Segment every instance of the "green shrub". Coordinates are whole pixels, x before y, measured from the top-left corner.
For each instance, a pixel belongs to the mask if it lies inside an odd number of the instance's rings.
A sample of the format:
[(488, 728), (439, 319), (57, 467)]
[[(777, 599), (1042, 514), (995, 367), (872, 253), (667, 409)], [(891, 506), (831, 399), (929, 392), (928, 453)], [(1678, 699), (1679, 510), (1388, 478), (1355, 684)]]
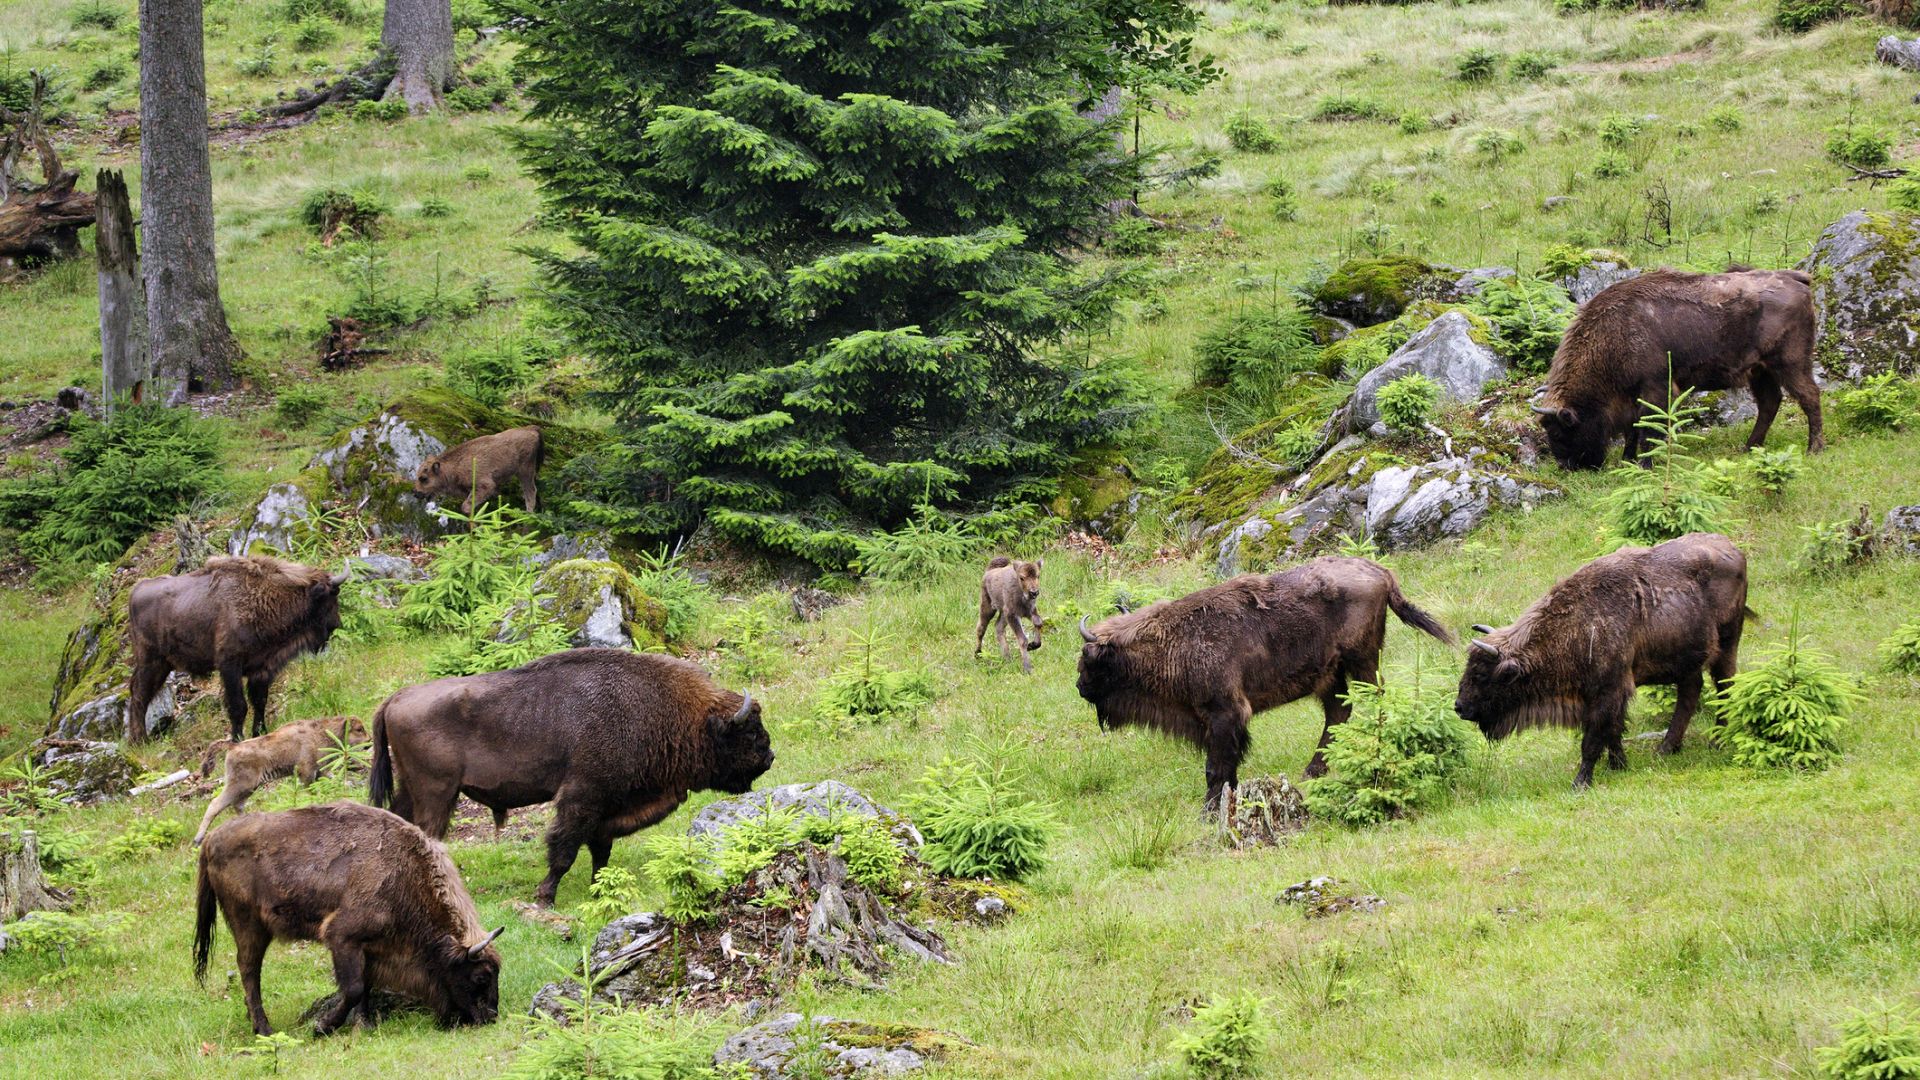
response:
[(1524, 151), (1525, 145), (1520, 135), (1512, 130), (1501, 128), (1485, 128), (1476, 133), (1472, 140), (1473, 149), (1482, 156), (1494, 160), (1500, 160), (1517, 155)]
[(1466, 306), (1493, 324), (1503, 353), (1507, 355), (1516, 370), (1525, 373), (1545, 372), (1576, 310), (1567, 292), (1555, 282), (1514, 276), (1489, 280)]
[(1159, 253), (1165, 245), (1165, 234), (1153, 220), (1145, 217), (1128, 215), (1115, 218), (1108, 226), (1103, 243), (1112, 254), (1125, 258), (1149, 256)]
[(653, 837), (644, 847), (647, 855), (642, 872), (667, 894), (661, 913), (678, 922), (691, 922), (705, 919), (713, 913), (713, 904), (721, 889), (721, 881), (711, 867), (714, 854), (712, 845), (702, 838), (676, 833), (662, 833)]
[(916, 507), (914, 516), (898, 530), (873, 532), (854, 541), (858, 554), (852, 565), (861, 574), (879, 581), (897, 583), (923, 581), (942, 574), (957, 564), (972, 559), (982, 543), (965, 522), (923, 503)]
[(525, 515), (503, 504), (477, 510), (470, 519), (450, 510), (441, 511), (451, 519), (468, 522), (469, 531), (448, 537), (434, 553), (429, 580), (410, 586), (401, 607), (401, 618), (409, 625), (422, 630), (472, 629), (476, 615), (518, 598), (527, 590), (535, 573), (527, 560), (540, 549), (536, 539), (516, 528)]
[(455, 112), (477, 112), (489, 110), (496, 102), (495, 93), (485, 87), (466, 85), (455, 88), (446, 95), (446, 102)]
[(1294, 221), (1298, 219), (1300, 207), (1297, 191), (1294, 184), (1282, 175), (1269, 178), (1261, 187), (1268, 199), (1273, 215), (1278, 219), (1284, 221)]
[(1401, 133), (1408, 135), (1417, 135), (1425, 132), (1431, 128), (1431, 120), (1425, 113), (1410, 111), (1401, 114), (1396, 122)]
[(92, 0), (88, 5), (74, 9), (71, 18), (71, 24), (75, 29), (94, 28), (112, 32), (119, 27), (127, 13), (118, 7), (109, 6), (99, 0)]
[(1437, 382), (1423, 374), (1412, 373), (1390, 381), (1377, 391), (1376, 402), (1382, 420), (1393, 430), (1405, 432), (1422, 432), (1433, 415), (1441, 396), (1441, 388)]
[(1606, 179), (1617, 178), (1629, 175), (1634, 170), (1631, 161), (1623, 155), (1611, 152), (1603, 152), (1596, 155), (1593, 160), (1592, 175), (1597, 179)]
[(1747, 474), (1756, 491), (1770, 499), (1778, 499), (1785, 491), (1788, 485), (1804, 473), (1805, 463), (1798, 447), (1789, 445), (1779, 450), (1768, 450), (1763, 447), (1752, 449), (1744, 458)]
[(298, 211), (300, 221), (328, 242), (344, 234), (365, 238), (374, 235), (381, 220), (391, 214), (392, 207), (375, 192), (363, 187), (348, 189), (327, 186), (312, 190), (303, 198)]
[(1398, 115), (1383, 104), (1371, 99), (1342, 94), (1326, 95), (1318, 100), (1311, 113), (1312, 120), (1323, 122), (1338, 122), (1380, 120), (1394, 118)]
[(1883, 665), (1889, 670), (1911, 675), (1920, 675), (1920, 619), (1902, 623), (1878, 648)]
[(1202, 385), (1224, 387), (1241, 396), (1266, 395), (1289, 375), (1318, 369), (1321, 359), (1310, 315), (1289, 305), (1241, 312), (1204, 333), (1195, 346), (1196, 381)]
[(1859, 386), (1839, 393), (1836, 402), (1837, 409), (1848, 424), (1860, 430), (1887, 431), (1900, 430), (1914, 415), (1914, 388), (1893, 371), (1866, 378)]
[(1920, 1080), (1920, 1020), (1881, 1001), (1873, 1012), (1861, 1011), (1841, 1024), (1842, 1041), (1839, 1046), (1819, 1049), (1820, 1075), (1828, 1080)]
[(683, 641), (695, 630), (714, 601), (713, 592), (689, 575), (680, 556), (663, 547), (655, 551), (641, 553), (637, 558), (637, 568), (633, 576), (639, 589), (662, 605), (665, 611), (664, 636), (669, 641)]
[(306, 53), (320, 51), (333, 44), (337, 36), (337, 30), (335, 24), (323, 18), (309, 17), (299, 22), (294, 28), (292, 42), (296, 51)]
[(469, 182), (477, 184), (491, 180), (494, 175), (493, 168), (483, 163), (473, 163), (462, 169), (462, 177)]
[(1715, 107), (1707, 115), (1707, 124), (1718, 132), (1731, 133), (1740, 130), (1743, 124), (1743, 112), (1736, 106), (1729, 103)]
[(1335, 728), (1324, 754), (1329, 773), (1304, 783), (1302, 793), (1310, 813), (1356, 826), (1376, 824), (1405, 814), (1439, 793), (1467, 762), (1470, 749), (1479, 739), (1476, 730), (1454, 713), (1447, 693), (1354, 682), (1345, 698), (1354, 707), (1350, 719)]
[(277, 51), (273, 41), (261, 41), (253, 52), (247, 54), (235, 62), (235, 69), (241, 75), (251, 77), (269, 77), (275, 74), (278, 66), (276, 57)]
[(351, 0), (285, 0), (282, 9), (283, 21), (297, 24), (312, 18), (323, 17), (342, 23), (354, 22), (358, 15)]
[(1824, 22), (1859, 14), (1860, 8), (1851, 0), (1778, 0), (1773, 20), (1776, 26), (1789, 32), (1803, 33)]
[(980, 745), (973, 759), (962, 761), (950, 757), (925, 771), (905, 801), (926, 840), (920, 856), (937, 874), (964, 877), (988, 877), (1017, 880), (1031, 875), (1043, 866), (1046, 847), (1059, 828), (1052, 807), (1033, 799), (1021, 790), (1021, 778), (1010, 763), (1022, 750), (1011, 742), (997, 746)]
[(1246, 110), (1238, 110), (1227, 118), (1223, 129), (1231, 146), (1238, 151), (1253, 153), (1272, 153), (1280, 148), (1281, 143), (1265, 120)]
[(1270, 459), (1293, 468), (1300, 468), (1308, 464), (1322, 442), (1322, 423), (1303, 418), (1295, 421), (1279, 431), (1273, 438), (1268, 451)]
[(570, 1003), (565, 1022), (537, 1013), (532, 1022), (532, 1037), (519, 1048), (501, 1076), (507, 1080), (738, 1080), (741, 1073), (716, 1069), (712, 1060), (718, 1037), (708, 1033), (709, 1020), (678, 1010), (606, 1005), (587, 992), (580, 1003)]
[(1499, 67), (1504, 58), (1502, 54), (1484, 47), (1475, 47), (1460, 55), (1456, 60), (1456, 78), (1463, 82), (1480, 83), (1492, 81), (1498, 74)]
[(418, 210), (419, 217), (431, 219), (446, 218), (453, 215), (454, 209), (452, 203), (445, 199), (437, 196), (427, 196), (421, 199)]
[(1896, 209), (1910, 211), (1920, 211), (1920, 180), (1913, 177), (1901, 177), (1888, 183), (1884, 189), (1890, 206)]
[(1879, 533), (1870, 516), (1870, 508), (1863, 504), (1854, 518), (1827, 522), (1819, 522), (1802, 527), (1808, 538), (1800, 556), (1815, 576), (1830, 577), (1869, 561), (1878, 553)]
[(83, 88), (88, 91), (99, 91), (119, 84), (125, 80), (129, 73), (129, 66), (123, 61), (115, 59), (103, 61), (92, 68), (83, 82)]
[(853, 824), (837, 835), (836, 852), (847, 866), (849, 878), (872, 891), (888, 894), (898, 893), (903, 881), (905, 855), (899, 843), (891, 834), (884, 823), (875, 818), (851, 814)]
[(1508, 70), (1514, 79), (1529, 81), (1538, 79), (1560, 66), (1559, 58), (1554, 53), (1543, 51), (1527, 51), (1514, 55)]
[(1722, 725), (1715, 738), (1730, 749), (1733, 762), (1747, 767), (1807, 770), (1824, 768), (1839, 756), (1838, 736), (1856, 693), (1826, 656), (1801, 646), (1796, 633), (1786, 644), (1769, 650), (1766, 659), (1739, 672), (1711, 700)]
[(1863, 169), (1877, 168), (1888, 164), (1893, 139), (1883, 132), (1859, 128), (1850, 123), (1842, 127), (1830, 129), (1826, 148), (1828, 157), (1841, 164)]
[(1644, 430), (1650, 467), (1643, 468), (1624, 458), (1612, 472), (1620, 484), (1602, 500), (1613, 516), (1615, 534), (1628, 542), (1652, 545), (1692, 532), (1725, 532), (1728, 527), (1728, 497), (1709, 482), (1709, 470), (1690, 456), (1690, 450), (1704, 438), (1690, 430), (1702, 410), (1693, 404), (1692, 390), (1675, 395), (1667, 409), (1642, 401), (1643, 417), (1636, 425)]
[(823, 679), (812, 711), (815, 721), (830, 729), (848, 723), (880, 723), (909, 718), (934, 699), (932, 680), (924, 671), (894, 669), (877, 660), (877, 655), (886, 639), (870, 628), (866, 632), (854, 634), (855, 650), (851, 660)]
[(1599, 137), (1602, 144), (1614, 148), (1626, 147), (1642, 133), (1643, 127), (1640, 119), (1622, 114), (1612, 114), (1603, 119), (1599, 131)]
[(1173, 1047), (1189, 1070), (1197, 1076), (1209, 1078), (1229, 1078), (1255, 1075), (1272, 1031), (1272, 1022), (1266, 1013), (1267, 1001), (1248, 992), (1231, 995), (1214, 995), (1204, 1004), (1195, 1007), (1192, 1023), (1174, 1038)]
[(423, 306), (420, 299), (392, 282), (388, 255), (376, 245), (358, 240), (350, 240), (339, 245), (333, 268), (349, 289), (349, 297), (343, 313), (371, 329), (387, 329), (407, 325), (421, 316)]
[(275, 415), (279, 422), (291, 428), (304, 428), (310, 425), (328, 409), (333, 396), (324, 388), (317, 385), (298, 383), (281, 388), (276, 394)]
[(450, 387), (487, 405), (499, 406), (505, 403), (510, 395), (533, 381), (537, 371), (529, 356), (529, 347), (524, 340), (508, 337), (448, 357), (445, 363), (447, 382)]
[(477, 31), (497, 24), (484, 0), (451, 0), (451, 17), (455, 31), (466, 30)]
[(350, 113), (354, 119), (364, 121), (391, 123), (406, 119), (409, 110), (405, 101), (397, 98), (391, 99), (364, 99), (355, 102)]
[(0, 935), (9, 940), (9, 951), (16, 948), (27, 954), (57, 953), (62, 964), (70, 961), (70, 954), (94, 944), (101, 938), (122, 932), (132, 921), (125, 913), (112, 912), (89, 915), (52, 911), (38, 911), (0, 927)]
[(169, 819), (148, 819), (134, 822), (123, 832), (101, 846), (98, 853), (102, 859), (112, 862), (174, 847), (186, 835), (185, 828), (181, 822)]

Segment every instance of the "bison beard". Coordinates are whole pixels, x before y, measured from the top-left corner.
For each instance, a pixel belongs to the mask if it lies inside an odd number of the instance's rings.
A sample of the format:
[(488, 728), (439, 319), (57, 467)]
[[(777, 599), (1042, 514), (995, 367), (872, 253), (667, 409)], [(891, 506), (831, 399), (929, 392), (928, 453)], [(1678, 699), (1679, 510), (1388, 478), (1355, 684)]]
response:
[(1553, 359), (1545, 391), (1535, 406), (1554, 458), (1568, 469), (1596, 469), (1603, 466), (1611, 438), (1625, 435), (1624, 461), (1641, 457), (1641, 400), (1667, 407), (1673, 389), (1720, 390), (1747, 386), (1755, 397), (1757, 413), (1748, 448), (1763, 445), (1786, 390), (1809, 418), (1809, 453), (1824, 449), (1821, 404), (1812, 369), (1815, 320), (1808, 276), (1797, 271), (1745, 271), (1714, 275), (1659, 270), (1613, 285), (1594, 298), (1570, 325)]
[(551, 655), (510, 671), (442, 679), (401, 690), (381, 705), (374, 718), (370, 801), (393, 809), (435, 838), (445, 836), (458, 795), (463, 794), (500, 815), (511, 808), (553, 801), (555, 816), (546, 836), (549, 871), (537, 891), (537, 902), (548, 906), (583, 844), (588, 848), (596, 875), (609, 858), (612, 841), (667, 818), (695, 789), (743, 794), (775, 761), (757, 702), (715, 686), (701, 668), (677, 658), (612, 649), (575, 649)]
[(1627, 709), (1637, 685), (1674, 685), (1677, 692), (1676, 708), (1658, 752), (1677, 752), (1702, 696), (1702, 672), (1710, 672), (1717, 689), (1736, 673), (1738, 647), (1748, 618), (1746, 558), (1730, 540), (1717, 534), (1691, 534), (1651, 548), (1626, 548), (1592, 562), (1558, 583), (1509, 627), (1474, 626), (1483, 636), (1472, 643), (1454, 709), (1494, 741), (1531, 725), (1579, 727), (1583, 732), (1581, 762), (1573, 784), (1576, 790), (1589, 787), (1595, 764), (1604, 752), (1612, 768), (1625, 768), (1623, 737)]
[(1366, 559), (1327, 557), (1279, 574), (1242, 576), (1182, 598), (1109, 619), (1089, 631), (1083, 618), (1079, 692), (1093, 705), (1103, 730), (1139, 723), (1188, 741), (1206, 751), (1207, 800), (1214, 805), (1225, 786), (1237, 783), (1237, 770), (1250, 745), (1249, 720), (1254, 714), (1313, 694), (1320, 699), (1326, 724), (1306, 773), (1310, 778), (1326, 772), (1322, 750), (1352, 709), (1343, 699), (1351, 681), (1376, 682), (1387, 613), (1447, 644), (1453, 637), (1430, 616), (1407, 601), (1391, 571)]
[(150, 702), (173, 670), (198, 676), (219, 672), (233, 742), (241, 741), (249, 704), (253, 713), (253, 735), (266, 733), (265, 714), (271, 682), (297, 655), (323, 649), (340, 624), (338, 594), (347, 577), (268, 557), (217, 557), (190, 574), (146, 579), (134, 585), (129, 598), (128, 632), (133, 642), (127, 721), (129, 742), (138, 743), (146, 738), (145, 715)]
[(492, 943), (504, 928), (486, 933), (458, 872), (441, 847), (389, 812), (347, 802), (240, 817), (213, 831), (200, 851), (193, 963), (196, 980), (204, 983), (218, 908), (232, 933), (249, 1016), (256, 1034), (272, 1034), (259, 990), (262, 960), (272, 940), (319, 940), (330, 950), (341, 1000), (315, 1024), (317, 1034), (329, 1033), (358, 1012), (363, 1022), (370, 1019), (364, 1007), (371, 989), (387, 989), (427, 1004), (443, 1025), (491, 1023), (497, 1016), (500, 957)]

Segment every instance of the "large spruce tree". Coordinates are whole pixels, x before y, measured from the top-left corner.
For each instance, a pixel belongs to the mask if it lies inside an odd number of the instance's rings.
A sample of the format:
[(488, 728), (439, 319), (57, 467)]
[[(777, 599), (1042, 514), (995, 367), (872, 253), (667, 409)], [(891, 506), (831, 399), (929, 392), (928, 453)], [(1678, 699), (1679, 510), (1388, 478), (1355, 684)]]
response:
[(1075, 269), (1071, 257), (1133, 180), (1134, 163), (1116, 153), (1111, 122), (1088, 119), (1080, 109), (1113, 85), (1201, 67), (1166, 21), (1193, 18), (1178, 1), (785, 0), (770, 4), (665, 0), (502, 0), (516, 24), (537, 127), (522, 138), (525, 161), (584, 253), (540, 256), (549, 286), (573, 335), (613, 376), (623, 508), (604, 507), (606, 519), (647, 534), (677, 531), (704, 517), (728, 536), (832, 566), (846, 562), (861, 531), (900, 524), (921, 501), (962, 513), (1042, 496), (1078, 450), (1114, 434), (1129, 414), (1124, 380), (1061, 343), (1104, 319), (1109, 290)]

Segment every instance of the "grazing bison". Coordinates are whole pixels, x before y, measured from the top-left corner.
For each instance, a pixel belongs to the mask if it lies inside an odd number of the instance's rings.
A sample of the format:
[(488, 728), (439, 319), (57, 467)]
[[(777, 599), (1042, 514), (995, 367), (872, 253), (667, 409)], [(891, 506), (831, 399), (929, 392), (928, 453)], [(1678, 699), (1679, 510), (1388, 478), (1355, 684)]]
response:
[(497, 1016), (499, 955), (492, 943), (505, 928), (486, 933), (460, 875), (440, 845), (390, 812), (349, 802), (239, 817), (211, 833), (199, 855), (197, 919), (193, 953), (195, 979), (204, 982), (218, 905), (235, 940), (239, 969), (253, 1031), (264, 1036), (272, 1033), (261, 999), (260, 978), (263, 957), (272, 940), (318, 940), (330, 950), (340, 1002), (314, 1025), (320, 1035), (335, 1030), (358, 1010), (362, 1023), (373, 1020), (365, 1007), (371, 989), (386, 989), (429, 1006), (444, 1026), (491, 1023)]
[(386, 700), (375, 714), (370, 798), (376, 806), (388, 804), (435, 838), (445, 834), (457, 796), (463, 793), (501, 816), (506, 810), (552, 800), (555, 815), (546, 835), (549, 873), (537, 889), (537, 902), (548, 906), (583, 843), (589, 848), (595, 874), (606, 865), (613, 840), (665, 819), (696, 789), (743, 794), (775, 761), (757, 704), (749, 697), (718, 688), (697, 665), (675, 658), (600, 647), (562, 651), (509, 671), (437, 680), (403, 689)]
[(1615, 435), (1625, 435), (1624, 461), (1640, 457), (1642, 400), (1665, 407), (1675, 389), (1719, 390), (1750, 386), (1758, 409), (1748, 448), (1762, 446), (1781, 402), (1783, 387), (1803, 409), (1809, 421), (1808, 452), (1824, 450), (1821, 404), (1812, 369), (1815, 320), (1808, 275), (1797, 271), (1737, 271), (1716, 275), (1659, 270), (1612, 285), (1589, 302), (1569, 327), (1553, 359), (1545, 391), (1535, 404), (1553, 457), (1566, 469), (1597, 469), (1604, 463), (1609, 443)]
[(544, 460), (544, 440), (539, 426), (524, 426), (468, 440), (423, 463), (416, 473), (415, 492), (440, 502), (455, 496), (462, 497), (461, 512), (467, 515), (500, 493), (507, 481), (517, 478), (527, 512), (537, 510), (537, 473)]
[(1138, 724), (1154, 727), (1205, 749), (1208, 804), (1216, 803), (1224, 786), (1237, 783), (1237, 769), (1250, 745), (1250, 716), (1312, 694), (1321, 700), (1326, 725), (1306, 772), (1311, 778), (1327, 771), (1321, 750), (1352, 710), (1342, 699), (1351, 681), (1376, 682), (1388, 609), (1408, 625), (1450, 644), (1452, 635), (1404, 597), (1391, 570), (1363, 558), (1325, 557), (1288, 571), (1267, 575), (1243, 575), (1185, 597), (1110, 618), (1089, 631), (1083, 617), (1078, 687), (1082, 697), (1094, 705), (1102, 729)]
[(1717, 689), (1734, 675), (1747, 609), (1746, 556), (1724, 535), (1695, 533), (1648, 548), (1625, 548), (1591, 562), (1554, 586), (1511, 625), (1498, 629), (1478, 624), (1454, 708), (1493, 741), (1532, 725), (1578, 727), (1583, 733), (1580, 766), (1573, 783), (1576, 791), (1589, 786), (1596, 761), (1605, 751), (1613, 768), (1626, 766), (1622, 740), (1628, 707), (1637, 685), (1674, 685), (1677, 691), (1676, 708), (1658, 752), (1677, 752), (1702, 695), (1702, 670), (1710, 672)]
[(249, 796), (266, 783), (294, 774), (302, 785), (311, 785), (317, 777), (321, 756), (336, 739), (343, 743), (365, 742), (368, 734), (360, 718), (335, 716), (308, 719), (285, 725), (272, 732), (236, 744), (224, 739), (208, 747), (200, 769), (203, 776), (211, 772), (214, 755), (223, 745), (226, 749), (222, 792), (208, 806), (192, 845), (200, 846), (213, 819), (225, 809), (242, 810)]
[(253, 713), (253, 735), (264, 734), (268, 693), (274, 677), (297, 655), (322, 649), (341, 624), (337, 595), (347, 576), (267, 557), (215, 557), (191, 574), (146, 579), (134, 585), (129, 598), (128, 632), (132, 642), (132, 669), (127, 721), (129, 742), (140, 742), (146, 738), (145, 715), (150, 701), (173, 670), (199, 676), (219, 672), (233, 742), (240, 742), (249, 702)]
[[(1042, 642), (1040, 632), (1044, 624), (1037, 610), (1039, 576), (1044, 560), (1016, 561), (1004, 556), (994, 556), (982, 579), (975, 657), (980, 654), (987, 626), (994, 621), (996, 637), (1003, 660), (1007, 658), (1007, 635), (1010, 628), (1019, 648), (1023, 671), (1031, 675), (1030, 651), (1040, 649)], [(1022, 618), (1032, 623), (1035, 635), (1029, 641), (1021, 623)]]

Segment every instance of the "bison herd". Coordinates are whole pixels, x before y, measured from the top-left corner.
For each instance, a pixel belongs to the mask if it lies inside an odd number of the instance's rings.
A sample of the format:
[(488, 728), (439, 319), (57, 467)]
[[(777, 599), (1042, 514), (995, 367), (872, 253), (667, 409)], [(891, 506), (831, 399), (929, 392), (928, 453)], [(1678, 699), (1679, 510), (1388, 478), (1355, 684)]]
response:
[[(324, 739), (351, 737), (359, 721), (335, 716), (265, 732), (267, 690), (293, 657), (323, 648), (339, 625), (340, 576), (267, 557), (228, 557), (185, 575), (144, 580), (131, 591), (128, 624), (133, 656), (127, 723), (130, 741), (145, 737), (145, 708), (170, 671), (219, 675), (231, 728), (224, 789), (201, 822), (195, 967), (203, 975), (217, 908), (232, 931), (254, 1030), (270, 1032), (259, 994), (260, 961), (271, 940), (320, 940), (330, 949), (341, 998), (317, 1025), (325, 1032), (360, 1014), (373, 987), (420, 999), (445, 1023), (486, 1023), (496, 1016), (499, 956), (440, 840), (461, 794), (492, 810), (497, 829), (510, 809), (551, 802), (546, 871), (535, 900), (547, 906), (584, 845), (598, 873), (616, 839), (664, 820), (696, 790), (744, 793), (776, 760), (759, 705), (683, 659), (609, 649), (568, 649), (506, 672), (440, 679), (398, 690), (373, 715), (369, 806), (345, 803), (237, 818), (208, 833), (207, 824), (267, 780), (293, 772), (310, 780)], [(1324, 557), (1279, 573), (1251, 574), (1079, 628), (1078, 690), (1103, 730), (1141, 724), (1191, 743), (1204, 753), (1207, 802), (1237, 783), (1255, 714), (1311, 696), (1320, 702), (1325, 724), (1306, 775), (1325, 773), (1322, 751), (1350, 711), (1349, 686), (1379, 680), (1387, 614), (1445, 644), (1455, 643), (1447, 628), (1408, 600), (1393, 572), (1365, 558)], [(1718, 688), (1733, 675), (1748, 609), (1745, 556), (1726, 536), (1696, 533), (1649, 548), (1625, 548), (1580, 567), (1505, 627), (1475, 625), (1454, 709), (1494, 741), (1527, 726), (1560, 725), (1583, 733), (1575, 789), (1586, 787), (1600, 755), (1622, 767), (1624, 716), (1637, 686), (1673, 685), (1678, 702), (1659, 751), (1677, 751), (1710, 675)], [(1751, 387), (1759, 408), (1752, 442), (1763, 440), (1785, 389), (1808, 413), (1810, 450), (1822, 448), (1818, 391), (1811, 378), (1811, 307), (1805, 275), (1786, 271), (1697, 275), (1660, 271), (1613, 287), (1587, 306), (1563, 340), (1538, 408), (1550, 451), (1567, 467), (1598, 467), (1613, 436), (1626, 435), (1629, 459), (1640, 449), (1633, 429), (1644, 403), (1668, 400), (1678, 387)], [(531, 509), (542, 445), (538, 428), (523, 428), (472, 441), (421, 467), (418, 489), (473, 509), (516, 478)], [(981, 582), (975, 654), (992, 622), (1005, 660), (1009, 630), (1028, 674), (1043, 622), (1037, 607), (1043, 563), (994, 558)], [(249, 705), (255, 738), (240, 742)]]

